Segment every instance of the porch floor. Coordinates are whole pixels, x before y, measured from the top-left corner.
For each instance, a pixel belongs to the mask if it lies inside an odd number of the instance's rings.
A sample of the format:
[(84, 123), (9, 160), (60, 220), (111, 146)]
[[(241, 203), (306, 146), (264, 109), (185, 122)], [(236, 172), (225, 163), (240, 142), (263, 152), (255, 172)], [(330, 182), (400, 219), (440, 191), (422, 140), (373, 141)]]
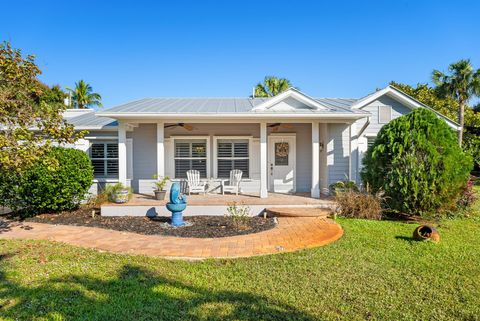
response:
[[(282, 194), (280, 193), (269, 193), (267, 198), (261, 198), (255, 194), (239, 194), (241, 195), (227, 194), (223, 195), (219, 194), (207, 194), (206, 195), (198, 194), (187, 195), (187, 199), (188, 205), (195, 206), (226, 206), (234, 202), (246, 205), (284, 205), (303, 206), (307, 205), (311, 206), (320, 205), (333, 205), (334, 203), (333, 198), (323, 196), (319, 199), (311, 198), (309, 193)], [(134, 194), (132, 198), (128, 203), (122, 204), (108, 203), (108, 206), (161, 206), (166, 204), (169, 200), (168, 192), (164, 200), (156, 200), (153, 195), (143, 194)]]

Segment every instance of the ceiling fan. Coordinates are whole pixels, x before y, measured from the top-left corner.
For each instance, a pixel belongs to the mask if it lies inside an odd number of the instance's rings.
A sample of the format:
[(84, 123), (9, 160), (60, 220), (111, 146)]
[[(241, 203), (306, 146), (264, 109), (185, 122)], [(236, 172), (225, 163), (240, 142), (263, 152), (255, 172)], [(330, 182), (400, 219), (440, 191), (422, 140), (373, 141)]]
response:
[(273, 124), (268, 125), (269, 128), (272, 128), (272, 131), (277, 132), (280, 128), (289, 129), (293, 129), (294, 127), (290, 124), (275, 123)]
[(178, 123), (176, 124), (166, 125), (165, 127), (166, 129), (169, 128), (181, 127), (187, 130), (188, 131), (192, 131), (196, 128), (193, 126), (188, 124), (182, 123)]

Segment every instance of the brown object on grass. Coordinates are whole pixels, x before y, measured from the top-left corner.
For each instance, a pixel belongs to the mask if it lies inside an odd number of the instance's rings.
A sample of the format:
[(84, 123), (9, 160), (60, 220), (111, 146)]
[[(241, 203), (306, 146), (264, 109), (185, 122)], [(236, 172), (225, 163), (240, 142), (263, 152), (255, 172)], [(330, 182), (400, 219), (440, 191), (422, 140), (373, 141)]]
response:
[(414, 230), (413, 234), (413, 238), (417, 240), (430, 240), (434, 242), (439, 242), (440, 240), (440, 236), (437, 230), (434, 228), (428, 225), (420, 225)]

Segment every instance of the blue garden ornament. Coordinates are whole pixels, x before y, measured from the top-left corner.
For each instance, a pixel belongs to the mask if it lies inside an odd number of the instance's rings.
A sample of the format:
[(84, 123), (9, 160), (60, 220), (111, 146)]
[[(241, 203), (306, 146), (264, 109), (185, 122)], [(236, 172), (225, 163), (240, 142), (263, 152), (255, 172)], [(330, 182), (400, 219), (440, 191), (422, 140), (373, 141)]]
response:
[(186, 224), (183, 220), (183, 211), (187, 205), (186, 198), (181, 192), (179, 183), (176, 182), (172, 184), (170, 191), (170, 202), (166, 204), (166, 208), (172, 213), (171, 220), (171, 224), (175, 227), (183, 226)]

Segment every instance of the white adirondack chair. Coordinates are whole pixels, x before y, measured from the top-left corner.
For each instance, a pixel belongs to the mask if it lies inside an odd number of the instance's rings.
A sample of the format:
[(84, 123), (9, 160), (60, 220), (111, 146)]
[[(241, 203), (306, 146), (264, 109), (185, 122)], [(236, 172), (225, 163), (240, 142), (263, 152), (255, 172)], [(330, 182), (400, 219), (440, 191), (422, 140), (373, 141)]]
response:
[(187, 171), (187, 180), (189, 196), (192, 193), (201, 193), (206, 194), (206, 182), (202, 182), (200, 179), (200, 172), (197, 170), (191, 170)]
[(225, 192), (236, 193), (236, 195), (238, 195), (240, 191), (240, 183), (242, 178), (243, 172), (240, 170), (236, 169), (230, 171), (230, 177), (228, 182), (222, 181), (222, 194), (223, 196)]

